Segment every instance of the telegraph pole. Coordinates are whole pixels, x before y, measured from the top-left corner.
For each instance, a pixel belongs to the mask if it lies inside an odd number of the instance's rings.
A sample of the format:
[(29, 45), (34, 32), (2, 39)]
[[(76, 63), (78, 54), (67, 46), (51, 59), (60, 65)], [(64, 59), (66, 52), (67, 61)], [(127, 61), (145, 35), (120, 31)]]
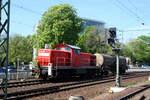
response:
[[(4, 96), (4, 100), (7, 100), (7, 91), (8, 75), (8, 57), (9, 41), (9, 30), (10, 14), (10, 0), (5, 0), (3, 3), (3, 0), (0, 0), (0, 36), (1, 42), (0, 40), (0, 45), (1, 51), (3, 48), (3, 54), (4, 52), (6, 56), (2, 58), (2, 62), (0, 62), (0, 67), (5, 67), (5, 77), (6, 78), (2, 79), (1, 86), (2, 90), (3, 88)], [(2, 15), (3, 13), (3, 17)]]

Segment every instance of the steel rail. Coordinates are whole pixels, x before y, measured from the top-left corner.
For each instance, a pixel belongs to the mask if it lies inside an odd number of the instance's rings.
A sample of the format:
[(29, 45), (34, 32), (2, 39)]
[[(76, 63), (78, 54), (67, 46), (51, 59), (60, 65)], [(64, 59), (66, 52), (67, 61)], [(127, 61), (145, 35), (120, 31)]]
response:
[[(14, 88), (14, 87), (30, 86), (30, 85), (46, 84), (52, 82), (49, 80), (48, 81), (45, 81), (45, 80), (28, 80), (28, 81), (24, 81), (24, 82), (10, 82), (10, 83), (8, 83), (8, 88)], [(115, 78), (115, 76), (105, 76), (105, 77), (103, 77), (103, 79), (101, 78), (95, 80), (95, 81), (99, 81), (99, 80), (108, 80), (108, 79), (114, 79)], [(129, 73), (125, 75), (122, 75), (124, 77), (128, 75), (131, 75), (132, 73)], [(76, 79), (76, 80), (70, 80), (70, 81), (80, 81), (81, 82), (80, 80)], [(89, 79), (88, 80), (83, 80), (83, 83), (84, 81), (89, 81)], [(143, 74), (143, 73), (140, 73), (140, 74)], [(139, 73), (138, 73), (139, 74)], [(144, 73), (145, 74), (145, 73)], [(106, 79), (105, 78), (106, 78)], [(65, 82), (66, 82), (66, 81)]]
[[(57, 92), (69, 90), (78, 88), (90, 86), (100, 84), (111, 82), (115, 81), (115, 79), (111, 79), (109, 80), (103, 80), (95, 81), (93, 80), (75, 83), (68, 84), (58, 85), (60, 86), (56, 86), (50, 87), (52, 86), (48, 87), (35, 89), (30, 90), (18, 91), (12, 93), (8, 93), (8, 98), (9, 96), (8, 100), (10, 99), (11, 100), (16, 99), (20, 99), (32, 97), (39, 95), (41, 95), (51, 93), (55, 93)], [(135, 76), (127, 76), (123, 79), (135, 78), (138, 77), (142, 77), (145, 75), (137, 75)], [(4, 97), (3, 96), (3, 94), (0, 94), (0, 98)]]
[(142, 92), (150, 88), (150, 86), (147, 86), (141, 89), (139, 89), (131, 93), (129, 93), (129, 94), (118, 99), (119, 100), (126, 100)]
[[(18, 81), (14, 82), (9, 82), (8, 84), (8, 88), (20, 87), (25, 86), (36, 85), (41, 84), (54, 83), (52, 82), (56, 83), (56, 79), (55, 81), (53, 80), (54, 81), (47, 80), (43, 80), (37, 79), (39, 80), (27, 80), (22, 82)], [(104, 76), (103, 79), (101, 78), (95, 80), (96, 82), (96, 80), (99, 81), (99, 80), (100, 79), (100, 80), (105, 80), (112, 79), (115, 77), (113, 76)], [(72, 80), (68, 79), (70, 80), (68, 81), (65, 80), (64, 82), (71, 82), (69, 81), (73, 82), (76, 81), (81, 82), (80, 80), (82, 79), (74, 79), (76, 80), (72, 79), (74, 80), (70, 79)], [(124, 75), (122, 75), (123, 77), (128, 75), (132, 75), (132, 73), (128, 73)], [(81, 80), (84, 81), (88, 81), (91, 79), (86, 80), (88, 79), (84, 80)], [(59, 82), (63, 83), (63, 82), (59, 80), (58, 82), (61, 83)], [(142, 73), (137, 73), (140, 74), (144, 74)]]

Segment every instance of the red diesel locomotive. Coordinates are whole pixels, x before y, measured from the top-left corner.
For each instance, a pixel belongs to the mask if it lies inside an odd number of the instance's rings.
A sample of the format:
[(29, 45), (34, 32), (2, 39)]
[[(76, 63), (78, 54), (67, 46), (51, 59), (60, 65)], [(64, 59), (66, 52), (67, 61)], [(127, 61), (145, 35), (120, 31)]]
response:
[[(91, 76), (100, 75), (109, 71), (106, 71), (111, 69), (108, 67), (112, 67), (111, 70), (114, 71), (116, 63), (115, 62), (115, 58), (114, 56), (110, 56), (109, 55), (109, 60), (107, 59), (108, 57), (100, 54), (95, 54), (95, 55), (87, 53), (84, 53), (80, 52), (80, 48), (76, 46), (61, 44), (54, 46), (55, 49), (39, 49), (38, 52), (37, 59), (38, 65), (40, 69), (40, 76), (43, 78), (48, 78), (61, 77), (77, 75), (81, 75), (82, 76), (87, 75), (91, 77)], [(125, 66), (122, 66), (124, 71), (125, 73), (126, 68)], [(109, 63), (113, 66), (109, 66), (108, 62), (111, 62), (111, 63)], [(123, 62), (123, 65), (126, 65), (126, 62)], [(102, 59), (99, 59), (100, 58)], [(102, 60), (104, 61), (101, 61)], [(112, 62), (111, 61), (114, 61)]]
[(99, 72), (99, 68), (97, 67), (96, 66), (96, 56), (92, 54), (84, 53), (80, 52), (80, 48), (75, 46), (62, 44), (60, 44), (53, 47), (56, 49), (42, 49), (38, 50), (38, 54), (37, 59), (38, 64), (40, 67), (40, 74), (43, 78), (52, 77), (64, 76), (79, 75), (88, 73), (90, 74), (94, 74)]

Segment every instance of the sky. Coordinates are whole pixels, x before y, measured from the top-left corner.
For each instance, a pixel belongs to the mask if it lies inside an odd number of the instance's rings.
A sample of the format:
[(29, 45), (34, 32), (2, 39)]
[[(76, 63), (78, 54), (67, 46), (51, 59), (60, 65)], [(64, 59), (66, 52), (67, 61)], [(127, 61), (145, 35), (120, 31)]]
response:
[(115, 27), (117, 28), (117, 37), (120, 41), (125, 43), (136, 38), (141, 35), (145, 35), (150, 36), (150, 8), (149, 3), (150, 5), (150, 0), (11, 0), (10, 21), (10, 35), (12, 36), (16, 34), (21, 34), (19, 35), (25, 36), (34, 34), (35, 27), (39, 20), (41, 20), (42, 14), (46, 11), (47, 11), (49, 7), (60, 4), (69, 4), (74, 7), (77, 11), (78, 16), (85, 18), (93, 19), (99, 21), (105, 22), (105, 26), (106, 28)]

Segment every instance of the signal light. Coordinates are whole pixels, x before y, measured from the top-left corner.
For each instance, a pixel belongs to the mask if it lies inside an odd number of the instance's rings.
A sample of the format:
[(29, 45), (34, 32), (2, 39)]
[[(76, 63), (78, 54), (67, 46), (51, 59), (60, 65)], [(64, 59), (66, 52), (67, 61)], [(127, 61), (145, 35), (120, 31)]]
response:
[(116, 43), (115, 42), (114, 38), (109, 38), (108, 40), (108, 44), (112, 45)]
[(110, 37), (112, 38), (116, 38), (116, 28), (115, 27), (113, 28), (109, 28)]

